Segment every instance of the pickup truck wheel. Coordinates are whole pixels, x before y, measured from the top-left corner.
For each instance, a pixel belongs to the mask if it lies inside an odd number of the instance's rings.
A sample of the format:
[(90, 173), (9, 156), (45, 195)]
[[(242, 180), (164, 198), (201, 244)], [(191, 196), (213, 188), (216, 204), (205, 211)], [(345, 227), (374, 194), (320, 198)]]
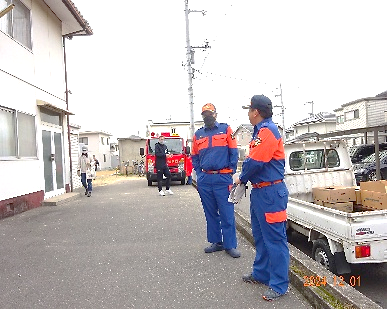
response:
[(336, 268), (335, 263), (334, 256), (331, 252), (328, 243), (325, 239), (318, 239), (314, 242), (312, 252), (313, 258), (327, 269), (334, 273), (336, 273)]
[(290, 242), (292, 239), (293, 233), (293, 229), (289, 227), (287, 227), (286, 232), (288, 242)]
[(152, 181), (150, 180), (148, 180), (148, 186), (152, 186)]

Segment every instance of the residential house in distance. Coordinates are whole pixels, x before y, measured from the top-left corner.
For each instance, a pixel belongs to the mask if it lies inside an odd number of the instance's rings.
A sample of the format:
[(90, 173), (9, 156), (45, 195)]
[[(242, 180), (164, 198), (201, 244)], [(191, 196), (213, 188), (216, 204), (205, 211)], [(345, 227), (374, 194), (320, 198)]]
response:
[(54, 1), (50, 0), (8, 0), (0, 2), (0, 11), (12, 2), (15, 6), (12, 10), (0, 18), (0, 82), (1, 88), (0, 113), (0, 168), (2, 177), (0, 179), (0, 219), (40, 206), (44, 199), (70, 191), (71, 187), (68, 120), (71, 113), (68, 109), (67, 94), (68, 94), (65, 76), (65, 40), (76, 33), (77, 36), (93, 34), (92, 29), (71, 0)]
[[(342, 105), (341, 107), (334, 110), (336, 114), (336, 121), (337, 123), (336, 128), (338, 131), (383, 125), (387, 122), (387, 90), (373, 97), (362, 98)], [(359, 134), (352, 137), (348, 142), (349, 146), (367, 143), (373, 143), (374, 141), (373, 134), (370, 136)], [(379, 142), (387, 142), (385, 134), (379, 134)]]
[(82, 187), (81, 178), (77, 175), (78, 159), (80, 155), (79, 138), (79, 131), (81, 127), (79, 125), (71, 124), (70, 125), (70, 134), (71, 156), (71, 173), (73, 188), (74, 189)]
[[(297, 122), (292, 125), (292, 130), (287, 131), (287, 134), (293, 133), (295, 137), (308, 133), (312, 133), (317, 132), (315, 133), (323, 134), (337, 130), (336, 129), (336, 116), (334, 113), (324, 112), (319, 112), (321, 113), (314, 114), (307, 118)], [(289, 134), (285, 140), (291, 140)]]
[(111, 162), (112, 152), (110, 146), (110, 140), (112, 135), (109, 133), (101, 131), (84, 131), (79, 133), (79, 141), (80, 147), (85, 144), (88, 148), (89, 156), (95, 155), (98, 160), (100, 164), (100, 169), (103, 170), (112, 169), (112, 160)]
[[(140, 147), (145, 149), (146, 143), (146, 139), (135, 135), (131, 135), (130, 137), (126, 138), (118, 138), (119, 157), (120, 167), (120, 171), (123, 175), (127, 172), (133, 172), (133, 160), (138, 162), (142, 159), (140, 155)], [(125, 166), (129, 166), (130, 169), (125, 170)]]
[(119, 149), (118, 142), (111, 142), (110, 145), (111, 161), (111, 165), (113, 169), (115, 169), (120, 166), (119, 155)]
[(233, 138), (236, 139), (238, 149), (239, 157), (237, 170), (240, 171), (243, 162), (246, 158), (249, 153), (249, 146), (254, 130), (254, 126), (250, 124), (242, 124), (238, 126), (238, 127), (233, 133)]

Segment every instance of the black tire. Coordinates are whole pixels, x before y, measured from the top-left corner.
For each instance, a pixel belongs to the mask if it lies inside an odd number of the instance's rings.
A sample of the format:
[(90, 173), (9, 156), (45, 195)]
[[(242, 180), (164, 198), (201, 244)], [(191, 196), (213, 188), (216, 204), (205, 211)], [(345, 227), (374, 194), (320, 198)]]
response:
[(289, 227), (289, 224), (287, 220), (286, 225), (286, 233), (288, 242), (290, 242), (292, 239), (293, 229)]
[(152, 186), (152, 181), (150, 180), (148, 180), (148, 186)]
[(293, 229), (289, 228), (286, 230), (286, 233), (288, 242), (291, 242), (292, 240), (293, 233)]
[(334, 256), (330, 250), (329, 245), (326, 239), (317, 239), (313, 244), (312, 255), (314, 260), (318, 262), (322, 265), (327, 269), (333, 273), (336, 273), (336, 268)]

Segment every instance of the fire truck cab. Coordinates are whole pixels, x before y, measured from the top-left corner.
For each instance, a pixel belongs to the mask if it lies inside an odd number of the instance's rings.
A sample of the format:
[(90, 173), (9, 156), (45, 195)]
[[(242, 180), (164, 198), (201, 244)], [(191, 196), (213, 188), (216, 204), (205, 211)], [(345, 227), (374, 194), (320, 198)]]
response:
[(157, 182), (157, 172), (155, 168), (155, 145), (158, 141), (159, 136), (163, 135), (165, 138), (165, 144), (168, 150), (169, 156), (167, 156), (167, 164), (170, 170), (171, 174), (171, 181), (180, 181), (181, 185), (185, 185), (186, 173), (186, 168), (187, 156), (190, 152), (190, 147), (185, 145), (184, 140), (178, 134), (170, 133), (162, 133), (159, 135), (157, 135), (152, 131), (151, 137), (146, 140), (146, 146), (144, 151), (144, 148), (140, 148), (140, 155), (143, 156), (145, 155), (145, 168), (148, 186), (152, 186), (152, 182)]

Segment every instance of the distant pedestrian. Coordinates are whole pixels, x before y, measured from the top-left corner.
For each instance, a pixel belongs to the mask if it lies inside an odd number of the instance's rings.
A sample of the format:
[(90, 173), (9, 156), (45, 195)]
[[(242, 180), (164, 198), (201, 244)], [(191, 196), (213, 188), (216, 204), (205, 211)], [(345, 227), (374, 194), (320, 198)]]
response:
[(192, 158), (189, 153), (186, 158), (186, 172), (187, 180), (186, 185), (192, 185), (192, 172), (193, 168), (192, 163)]
[(285, 156), (282, 138), (276, 125), (272, 120), (272, 101), (264, 95), (254, 95), (251, 99), (251, 104), (242, 108), (249, 109), (248, 114), (250, 123), (255, 127), (250, 145), (249, 155), (243, 163), (240, 176), (235, 180), (235, 184), (251, 182), (252, 186), (250, 201), (251, 227), (255, 243), (256, 254), (251, 273), (243, 276), (243, 281), (253, 283), (259, 282), (269, 286), (268, 290), (263, 294), (263, 298), (269, 301), (277, 299), (287, 292), (289, 281), (288, 275), (289, 267), (289, 250), (287, 242), (286, 230), (288, 191), (284, 179)]
[(99, 161), (98, 160), (95, 155), (93, 155), (93, 159), (95, 162), (95, 171), (97, 171), (99, 169), (100, 165)]
[(91, 196), (92, 188), (92, 181), (95, 177), (95, 162), (94, 160), (89, 158), (88, 155), (88, 150), (86, 146), (82, 146), (82, 153), (78, 161), (78, 167), (77, 172), (81, 179), (82, 184), (85, 189), (85, 194), (89, 197)]
[(236, 141), (231, 136), (232, 131), (230, 126), (225, 123), (219, 123), (215, 120), (217, 116), (215, 106), (209, 102), (202, 107), (202, 116), (205, 126), (197, 130), (194, 135), (192, 145), (192, 161), (197, 177), (197, 188), (202, 202), (207, 224), (207, 241), (212, 244), (204, 249), (204, 253), (211, 253), (224, 250), (233, 258), (239, 258), (241, 254), (237, 249), (236, 226), (234, 212), (234, 204), (228, 201), (228, 197), (233, 183), (232, 176), (236, 170), (238, 159), (238, 151)]
[(172, 190), (170, 190), (171, 174), (169, 168), (167, 164), (167, 156), (170, 156), (169, 152), (166, 145), (164, 144), (165, 140), (165, 137), (161, 135), (159, 138), (159, 142), (155, 144), (155, 167), (157, 171), (157, 177), (159, 194), (162, 196), (165, 196), (165, 194), (163, 190), (162, 191), (162, 186), (163, 176), (167, 177), (166, 178), (166, 190), (165, 192), (171, 195), (173, 194)]

